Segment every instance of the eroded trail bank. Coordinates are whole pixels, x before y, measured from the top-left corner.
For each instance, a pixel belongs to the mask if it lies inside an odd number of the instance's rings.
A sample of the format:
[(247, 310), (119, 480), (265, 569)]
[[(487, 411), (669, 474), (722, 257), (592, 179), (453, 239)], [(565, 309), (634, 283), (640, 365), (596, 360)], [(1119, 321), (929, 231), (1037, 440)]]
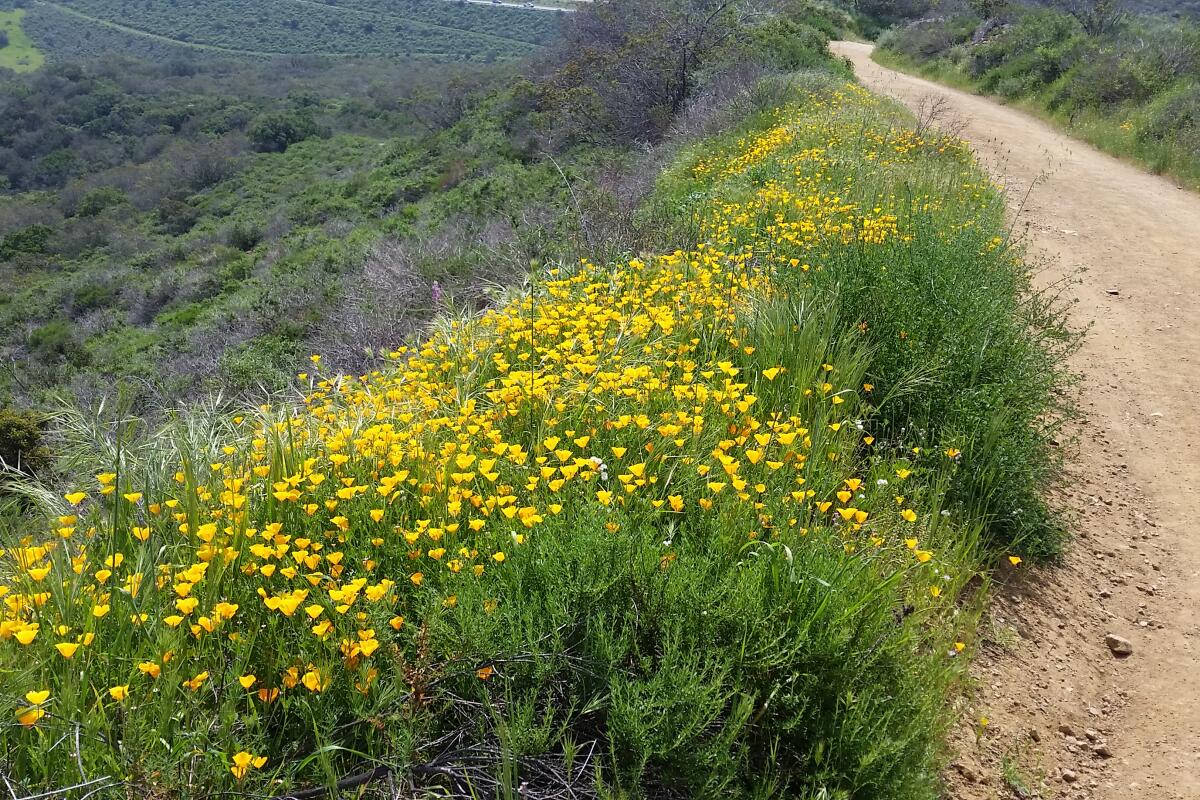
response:
[[(1033, 259), (1046, 261), (1044, 285), (1068, 276), (1074, 324), (1091, 327), (1073, 365), (1082, 376), (1082, 415), (1069, 446), (1068, 468), (1055, 492), (1071, 512), (1072, 543), (1063, 569), (1047, 571), (1040, 580), (1000, 589), (992, 615), (994, 625), (978, 664), (979, 708), (991, 721), (978, 747), (967, 733), (954, 780), (956, 798), (1009, 796), (1018, 787), (1061, 798), (1200, 798), (1200, 517), (1200, 413), (1197, 409), (1200, 358), (1200, 197), (1067, 137), (1033, 117), (995, 102), (880, 67), (870, 59), (871, 45), (838, 42), (833, 50), (850, 59), (865, 86), (916, 108), (936, 96), (965, 126), (962, 133), (997, 180), (1007, 186), (1015, 229), (1026, 236)], [(1115, 657), (1104, 642), (1110, 632), (1131, 641), (1132, 656)]]

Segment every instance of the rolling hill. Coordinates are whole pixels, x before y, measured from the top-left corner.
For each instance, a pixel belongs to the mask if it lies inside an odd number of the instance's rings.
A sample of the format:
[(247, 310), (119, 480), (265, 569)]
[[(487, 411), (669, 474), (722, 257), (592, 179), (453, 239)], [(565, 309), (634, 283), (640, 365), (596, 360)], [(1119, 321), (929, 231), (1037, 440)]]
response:
[(157, 0), (35, 0), (27, 6), (23, 26), (35, 44), (54, 58), (91, 58), (116, 51), (155, 59), (185, 53), (231, 57), (274, 57), (292, 55), (371, 56), (488, 62), (519, 57), (555, 39), (563, 13), (498, 4), (494, 5), (440, 0), (262, 0), (251, 6), (234, 0), (203, 0), (186, 4)]

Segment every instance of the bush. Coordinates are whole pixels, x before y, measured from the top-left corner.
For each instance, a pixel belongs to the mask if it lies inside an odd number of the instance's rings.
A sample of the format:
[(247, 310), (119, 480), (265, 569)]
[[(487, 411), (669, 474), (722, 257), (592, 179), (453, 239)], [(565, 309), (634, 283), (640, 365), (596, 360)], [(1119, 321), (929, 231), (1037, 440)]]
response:
[(54, 361), (59, 360), (71, 354), (75, 345), (74, 330), (72, 324), (67, 320), (60, 319), (51, 321), (35, 329), (30, 335), (29, 344), (35, 356), (43, 361)]
[(258, 117), (248, 128), (247, 134), (254, 147), (261, 152), (285, 152), (290, 145), (322, 134), (320, 129), (309, 114), (298, 112), (278, 112)]
[(78, 216), (85, 217), (97, 216), (106, 209), (129, 203), (127, 195), (120, 188), (108, 186), (94, 189), (85, 194), (79, 203), (77, 210)]
[(18, 468), (28, 474), (39, 474), (47, 470), (51, 462), (51, 454), (44, 442), (45, 434), (45, 420), (32, 411), (20, 411), (10, 408), (0, 407), (0, 462), (9, 467)]
[(268, 391), (278, 391), (286, 386), (291, 376), (292, 366), (299, 356), (299, 348), (295, 341), (267, 335), (256, 339), (221, 355), (219, 367), (222, 381), (232, 392), (243, 393), (257, 390)]
[(226, 243), (231, 247), (244, 252), (252, 250), (262, 241), (264, 234), (262, 226), (254, 222), (246, 220), (239, 220), (230, 227), (226, 235)]
[(194, 227), (201, 217), (202, 213), (200, 209), (186, 201), (168, 198), (162, 202), (157, 211), (158, 222), (166, 233), (177, 236), (186, 233)]
[(53, 228), (45, 225), (35, 224), (5, 235), (0, 241), (0, 261), (10, 260), (20, 254), (40, 254), (46, 252), (47, 245), (54, 232)]
[[(1180, 86), (1173, 91), (1162, 95), (1149, 107), (1146, 122), (1138, 129), (1138, 137), (1143, 141), (1164, 142), (1177, 141), (1181, 144), (1200, 144), (1200, 83), (1191, 83)], [(1200, 148), (1195, 148), (1196, 155), (1200, 157)]]

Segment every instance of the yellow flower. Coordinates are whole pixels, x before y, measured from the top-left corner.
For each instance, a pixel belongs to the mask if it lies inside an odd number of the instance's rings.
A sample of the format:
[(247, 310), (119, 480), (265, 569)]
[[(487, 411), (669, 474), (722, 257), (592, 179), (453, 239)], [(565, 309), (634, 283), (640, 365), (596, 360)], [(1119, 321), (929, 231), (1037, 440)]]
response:
[(79, 647), (80, 645), (76, 643), (64, 643), (55, 643), (55, 648), (64, 659), (71, 659)]
[(323, 689), (321, 673), (315, 669), (311, 669), (304, 673), (301, 682), (310, 692), (319, 693)]
[(192, 678), (183, 681), (182, 685), (190, 690), (194, 692), (199, 690), (207, 680), (209, 677), (209, 671), (202, 671)]
[(45, 716), (45, 710), (40, 708), (35, 708), (17, 709), (16, 716), (19, 723), (25, 727), (31, 727)]
[(79, 505), (87, 496), (86, 492), (79, 491), (64, 495), (64, 497), (70, 505), (75, 506)]
[(108, 693), (115, 701), (120, 702), (124, 701), (128, 697), (129, 691), (129, 685), (117, 685), (109, 688)]
[(28, 703), (35, 706), (43, 705), (48, 701), (51, 695), (50, 690), (33, 690), (25, 693), (25, 698)]
[(1018, 556), (1009, 556), (1008, 559), (1010, 563), (1014, 566), (1016, 566), (1022, 563), (1022, 559)]
[(239, 677), (238, 680), (243, 689), (249, 689), (253, 686), (257, 679), (255, 675), (251, 674), (247, 674)]
[[(232, 756), (233, 765), (229, 769), (238, 781), (242, 780), (251, 769), (260, 769), (267, 763), (267, 756), (257, 756), (245, 751), (241, 751)], [(314, 363), (320, 357), (314, 356)]]

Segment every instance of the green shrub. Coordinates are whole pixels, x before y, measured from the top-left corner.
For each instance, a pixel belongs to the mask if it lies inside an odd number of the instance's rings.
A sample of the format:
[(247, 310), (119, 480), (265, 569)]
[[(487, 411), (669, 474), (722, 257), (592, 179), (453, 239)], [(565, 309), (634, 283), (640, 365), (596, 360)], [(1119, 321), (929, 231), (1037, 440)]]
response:
[(45, 443), (45, 419), (31, 411), (22, 411), (0, 406), (0, 462), (9, 467), (18, 468), (29, 474), (39, 474), (48, 469), (51, 462), (50, 450)]
[(1200, 83), (1188, 83), (1180, 86), (1170, 92), (1160, 95), (1147, 109), (1146, 122), (1138, 129), (1138, 137), (1141, 141), (1192, 143), (1200, 144), (1197, 140), (1200, 135)]
[(58, 360), (70, 354), (75, 343), (73, 326), (70, 321), (63, 319), (57, 319), (49, 322), (33, 330), (29, 339), (29, 344), (34, 353), (38, 358), (49, 361)]
[(275, 391), (284, 388), (291, 378), (292, 367), (298, 359), (299, 349), (295, 341), (273, 336), (268, 336), (255, 339), (222, 355), (219, 367), (223, 383), (237, 393), (259, 390)]
[(119, 188), (110, 186), (93, 189), (83, 196), (77, 209), (78, 216), (85, 217), (94, 217), (109, 208), (128, 203), (128, 196)]
[(48, 242), (54, 231), (50, 226), (35, 224), (5, 235), (0, 241), (0, 261), (10, 260), (20, 254), (37, 254), (44, 253)]
[(321, 130), (309, 114), (302, 112), (277, 112), (258, 117), (248, 128), (247, 134), (254, 147), (261, 152), (284, 152), (291, 145), (309, 138), (315, 137), (321, 134)]
[(249, 220), (238, 220), (227, 230), (226, 241), (229, 247), (245, 252), (252, 250), (262, 241), (264, 234), (263, 227)]

